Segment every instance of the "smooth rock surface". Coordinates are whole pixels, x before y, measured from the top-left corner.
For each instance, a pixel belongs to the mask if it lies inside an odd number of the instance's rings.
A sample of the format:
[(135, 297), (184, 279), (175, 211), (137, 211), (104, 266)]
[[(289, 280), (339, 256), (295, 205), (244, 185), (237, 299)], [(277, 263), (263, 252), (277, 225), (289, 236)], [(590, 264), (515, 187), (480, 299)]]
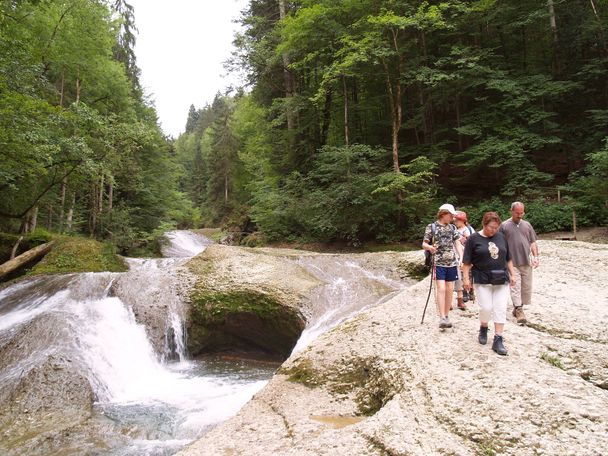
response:
[[(420, 321), (429, 286), (429, 278), (322, 335), (306, 349), (286, 361), (277, 376), (236, 415), (178, 454), (183, 455), (469, 455), (490, 454), (513, 455), (602, 455), (608, 447), (608, 392), (604, 387), (608, 379), (608, 334), (604, 328), (608, 319), (608, 246), (566, 241), (540, 241), (542, 264), (535, 274), (533, 304), (525, 310), (531, 325), (519, 327), (510, 316), (504, 334), (509, 356), (501, 357), (477, 343), (478, 318), (476, 306), (470, 303), (468, 311), (452, 311), (454, 330), (440, 331), (432, 300), (423, 326)], [(345, 424), (337, 427), (330, 422), (342, 420)], [(363, 417), (360, 421), (348, 417)]]

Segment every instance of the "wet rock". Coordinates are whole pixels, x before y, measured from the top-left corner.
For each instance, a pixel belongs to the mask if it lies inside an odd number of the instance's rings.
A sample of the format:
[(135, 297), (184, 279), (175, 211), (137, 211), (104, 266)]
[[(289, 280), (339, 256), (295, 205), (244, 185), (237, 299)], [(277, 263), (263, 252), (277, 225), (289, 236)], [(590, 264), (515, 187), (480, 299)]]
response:
[(310, 311), (309, 292), (321, 283), (295, 262), (296, 254), (291, 255), (285, 251), (228, 247), (220, 245), (213, 245), (187, 264), (196, 281), (189, 298), (190, 307), (187, 326), (189, 352), (193, 355), (223, 351), (254, 352), (284, 359), (289, 355), (305, 326), (306, 316)]
[(26, 373), (12, 389), (11, 393), (3, 402), (0, 414), (0, 427), (2, 431), (2, 445), (9, 454), (14, 450), (22, 453), (28, 448), (37, 447), (41, 442), (53, 437), (58, 433), (64, 432), (80, 425), (90, 418), (93, 401), (93, 394), (87, 379), (64, 360), (50, 357), (47, 361)]
[[(509, 357), (497, 357), (490, 348), (477, 344), (478, 319), (473, 309), (452, 314), (454, 331), (439, 332), (431, 305), (424, 326), (419, 323), (430, 284), (427, 278), (388, 301), (363, 313), (322, 335), (305, 350), (290, 357), (268, 385), (235, 416), (180, 453), (184, 456), (203, 454), (307, 454), (358, 455), (393, 454), (424, 455), (456, 454), (460, 455), (497, 454), (514, 456), (569, 454), (601, 455), (608, 446), (608, 397), (604, 388), (608, 382), (607, 334), (603, 327), (608, 319), (608, 308), (598, 304), (608, 302), (604, 277), (597, 272), (608, 269), (608, 246), (577, 242), (539, 241), (544, 263), (535, 271), (533, 303), (526, 311), (529, 326), (517, 326), (510, 316), (505, 328), (505, 340), (509, 350)], [(334, 429), (310, 418), (320, 416), (362, 416), (366, 413), (374, 415), (348, 427)], [(547, 352), (567, 360), (567, 371), (547, 361)], [(598, 263), (598, 268), (580, 267)]]

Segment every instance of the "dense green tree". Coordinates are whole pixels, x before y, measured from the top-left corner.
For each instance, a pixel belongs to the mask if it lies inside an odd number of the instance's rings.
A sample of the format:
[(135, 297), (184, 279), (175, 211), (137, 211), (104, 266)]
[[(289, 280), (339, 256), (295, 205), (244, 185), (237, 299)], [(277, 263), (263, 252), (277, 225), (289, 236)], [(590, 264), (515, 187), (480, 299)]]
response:
[(170, 143), (160, 130), (154, 109), (143, 101), (134, 54), (134, 21), (132, 8), (123, 1), (114, 2), (115, 12), (107, 3), (90, 0), (2, 2), (0, 8), (0, 227), (6, 230), (30, 230), (37, 224), (53, 231), (71, 231), (114, 240), (124, 251), (162, 226), (188, 225), (198, 218), (188, 198), (179, 191), (179, 169)]

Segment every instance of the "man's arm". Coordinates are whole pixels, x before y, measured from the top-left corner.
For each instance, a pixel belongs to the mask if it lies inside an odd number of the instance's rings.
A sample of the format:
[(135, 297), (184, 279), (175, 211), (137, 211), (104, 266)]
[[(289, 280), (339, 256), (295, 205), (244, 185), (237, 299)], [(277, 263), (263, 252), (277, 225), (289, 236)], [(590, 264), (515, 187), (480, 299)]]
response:
[(510, 277), (510, 286), (513, 287), (515, 286), (516, 282), (515, 273), (513, 264), (512, 260), (509, 260), (507, 263), (507, 267)]
[(531, 243), (530, 248), (532, 255), (532, 265), (535, 269), (539, 266), (540, 260), (538, 246), (536, 241), (535, 241)]

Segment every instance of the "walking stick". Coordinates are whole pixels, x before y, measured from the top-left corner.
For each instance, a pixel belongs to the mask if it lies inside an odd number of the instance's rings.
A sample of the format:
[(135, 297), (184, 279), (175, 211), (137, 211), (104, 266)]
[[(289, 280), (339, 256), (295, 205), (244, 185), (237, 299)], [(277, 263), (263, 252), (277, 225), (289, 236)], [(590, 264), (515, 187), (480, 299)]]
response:
[(423, 324), (425, 315), (429, 301), (432, 290), (433, 285), (433, 281), (435, 276), (434, 253), (431, 258), (431, 277), (429, 290), (424, 308), (422, 317), (421, 322), (421, 324)]

